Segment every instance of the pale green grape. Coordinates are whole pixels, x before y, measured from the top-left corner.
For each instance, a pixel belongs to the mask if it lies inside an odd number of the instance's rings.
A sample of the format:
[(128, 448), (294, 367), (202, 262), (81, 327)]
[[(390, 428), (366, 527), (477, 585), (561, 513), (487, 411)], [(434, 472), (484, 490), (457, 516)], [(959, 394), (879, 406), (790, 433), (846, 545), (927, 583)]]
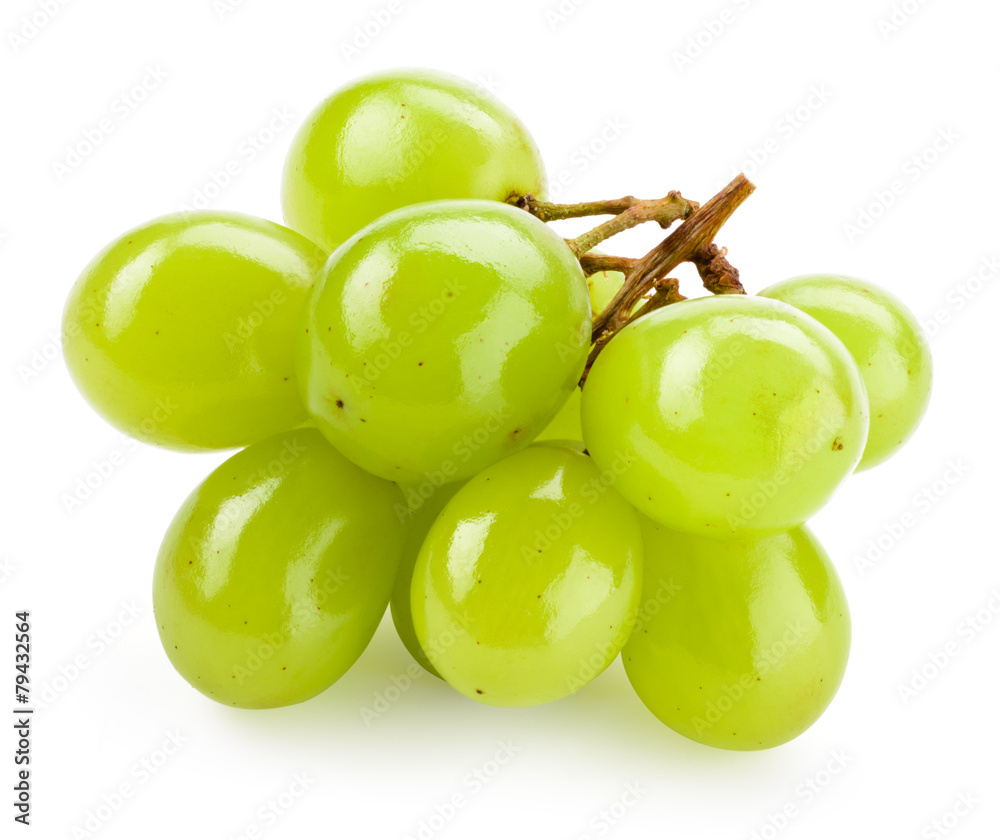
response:
[(536, 444), (489, 467), (462, 487), (433, 523), (417, 558), (412, 580), (411, 607), (416, 636), (439, 674), (461, 693), (483, 703), (500, 706), (524, 706), (547, 702), (570, 694), (598, 675), (613, 661), (631, 630), (641, 586), (642, 540), (637, 514), (612, 489), (613, 476), (604, 476), (581, 451), (554, 444)]
[(242, 446), (305, 423), (307, 416), (296, 389), (293, 359), (294, 338), (300, 313), (325, 254), (299, 234), (267, 221), (234, 213), (194, 212), (161, 217), (130, 231), (109, 245), (87, 266), (70, 293), (63, 318), (63, 347), (67, 366), (81, 393), (108, 422), (137, 439), (179, 450), (220, 449)]
[(784, 281), (761, 291), (761, 296), (785, 302), (805, 312), (825, 325), (843, 342), (858, 364), (866, 388), (870, 406), (871, 422), (866, 448), (857, 469), (862, 470), (877, 465), (895, 453), (917, 428), (929, 402), (932, 376), (932, 363), (930, 349), (919, 322), (905, 304), (887, 291), (865, 281), (838, 275), (807, 275)]
[(346, 456), (377, 476), (409, 484), (456, 482), (528, 444), (552, 420), (575, 386), (584, 365), (589, 344), (590, 312), (585, 278), (576, 258), (558, 235), (528, 213), (495, 201), (446, 201), (413, 206), (385, 216), (347, 242), (331, 256), (311, 298), (299, 333), (297, 369), (305, 403), (320, 429)]
[(315, 429), (279, 434), (239, 452), (214, 471), (183, 504), (167, 531), (156, 563), (153, 592), (154, 612), (163, 647), (175, 668), (193, 686), (219, 703), (246, 708), (268, 708), (301, 702), (323, 691), (347, 671), (368, 644), (386, 609), (404, 541), (404, 524), (394, 508), (405, 504), (398, 487), (363, 472), (334, 450)]
[(842, 343), (815, 319), (785, 304), (760, 298), (731, 295), (684, 301), (656, 311), (632, 323), (613, 338), (598, 357), (584, 386), (582, 405), (583, 438), (598, 467), (620, 473), (616, 488), (629, 502), (652, 519), (675, 530), (719, 538), (749, 533), (772, 533), (799, 525), (821, 508), (862, 457), (868, 426), (868, 406), (858, 368)]
[(593, 313), (598, 314), (604, 311), (622, 286), (625, 278), (624, 273), (613, 271), (601, 271), (589, 276), (588, 279)]
[(735, 750), (755, 750), (777, 746), (798, 736), (817, 720), (835, 696), (847, 666), (851, 633), (848, 607), (840, 581), (822, 546), (806, 528), (757, 539), (719, 541), (672, 532), (644, 518), (645, 566), (642, 603), (632, 636), (621, 653), (626, 672), (641, 700), (658, 718), (680, 734), (709, 746)]
[(526, 128), (511, 111), (484, 90), (455, 77), (424, 70), (397, 70), (357, 80), (331, 95), (310, 114), (294, 139), (284, 169), (282, 197), (286, 223), (331, 251), (360, 229), (390, 211), (412, 204), (434, 200), (467, 198), (506, 201), (511, 195), (545, 194), (545, 175), (540, 153)]
[(571, 393), (554, 419), (535, 439), (539, 441), (550, 440), (577, 441), (583, 441), (580, 415), (582, 394), (581, 389), (577, 387)]
[(448, 502), (461, 487), (461, 483), (439, 486), (434, 486), (428, 482), (421, 486), (405, 487), (401, 488), (406, 496), (408, 505), (406, 513), (406, 539), (398, 573), (390, 602), (392, 618), (399, 637), (409, 652), (422, 667), (435, 676), (440, 676), (419, 644), (413, 625), (410, 597), (413, 571), (420, 549), (432, 524)]

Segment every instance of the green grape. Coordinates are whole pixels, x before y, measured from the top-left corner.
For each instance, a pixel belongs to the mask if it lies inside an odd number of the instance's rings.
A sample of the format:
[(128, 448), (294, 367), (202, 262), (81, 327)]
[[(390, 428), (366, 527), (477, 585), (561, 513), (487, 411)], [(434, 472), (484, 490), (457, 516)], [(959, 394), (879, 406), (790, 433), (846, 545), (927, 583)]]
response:
[(576, 387), (571, 393), (554, 419), (537, 437), (537, 441), (553, 440), (572, 441), (583, 441), (580, 415), (582, 394), (580, 388)]
[(163, 647), (175, 668), (191, 685), (219, 703), (246, 708), (268, 708), (299, 703), (325, 690), (344, 674), (366, 648), (386, 609), (403, 545), (405, 526), (393, 507), (405, 505), (398, 487), (361, 471), (332, 448), (316, 430), (304, 429), (276, 435), (239, 452), (216, 469), (183, 504), (167, 531), (155, 566), (153, 594), (154, 612)]
[(598, 314), (605, 310), (624, 283), (625, 277), (623, 273), (614, 271), (601, 271), (589, 276), (588, 279), (593, 313)]
[[(575, 388), (549, 426), (535, 440), (550, 440), (583, 441), (580, 415), (582, 394), (580, 388)], [(624, 281), (624, 274), (618, 272), (602, 271), (587, 277), (591, 300), (592, 313), (602, 312), (609, 304)]]
[(87, 266), (70, 293), (63, 318), (63, 346), (67, 366), (80, 391), (107, 421), (138, 440), (180, 450), (221, 449), (243, 446), (306, 422), (307, 416), (295, 386), (293, 352), (297, 322), (324, 255), (316, 246), (289, 229), (254, 217), (222, 212), (193, 212), (162, 217), (134, 229), (110, 244)]
[(420, 549), (432, 524), (448, 502), (461, 487), (461, 483), (446, 485), (439, 487), (427, 483), (419, 487), (401, 487), (407, 499), (407, 532), (402, 558), (390, 602), (392, 618), (400, 639), (413, 658), (426, 670), (435, 676), (440, 677), (418, 642), (414, 628), (410, 600), (413, 571)]
[(759, 295), (789, 304), (805, 312), (826, 326), (844, 343), (858, 365), (866, 388), (870, 407), (871, 423), (866, 447), (857, 469), (863, 470), (883, 462), (898, 450), (917, 428), (929, 402), (932, 376), (932, 362), (929, 346), (917, 319), (899, 299), (885, 290), (861, 280), (837, 275), (807, 275), (784, 281), (766, 289)]
[(861, 457), (868, 429), (868, 407), (859, 371), (843, 344), (816, 320), (785, 304), (760, 298), (733, 295), (684, 301), (656, 311), (632, 323), (613, 338), (597, 358), (584, 387), (582, 403), (584, 442), (599, 468), (620, 474), (616, 488), (630, 503), (655, 521), (675, 530), (717, 538), (772, 533), (801, 524), (823, 506)]
[(488, 94), (459, 78), (424, 70), (398, 70), (360, 79), (337, 91), (315, 109), (294, 138), (284, 169), (282, 199), (286, 223), (331, 251), (363, 227), (396, 208), (433, 200), (467, 198), (506, 201), (511, 195), (544, 194), (545, 174), (539, 151), (525, 127), (511, 111)]
[(601, 673), (615, 658), (633, 626), (641, 585), (642, 541), (637, 514), (612, 489), (613, 476), (603, 475), (583, 452), (555, 444), (537, 444), (490, 467), (461, 487), (434, 522), (417, 558), (412, 581), (411, 608), (417, 639), (440, 675), (461, 693), (483, 703), (500, 706), (525, 706), (548, 702), (570, 694)]
[(408, 484), (445, 484), (469, 477), (500, 458), (524, 447), (546, 427), (574, 388), (586, 361), (591, 316), (584, 275), (573, 254), (557, 234), (526, 212), (495, 201), (444, 201), (412, 206), (389, 214), (353, 237), (331, 256), (307, 305), (298, 343), (297, 369), (305, 403), (318, 426), (334, 445), (361, 467), (381, 477)]
[(770, 537), (720, 541), (670, 531), (644, 518), (642, 525), (645, 549), (642, 605), (633, 632), (621, 655), (627, 676), (643, 703), (663, 722), (681, 735), (710, 746), (735, 750), (754, 750), (775, 747), (798, 736), (817, 720), (835, 696), (848, 662), (851, 632), (848, 608), (840, 581), (823, 548), (807, 529), (799, 528)]

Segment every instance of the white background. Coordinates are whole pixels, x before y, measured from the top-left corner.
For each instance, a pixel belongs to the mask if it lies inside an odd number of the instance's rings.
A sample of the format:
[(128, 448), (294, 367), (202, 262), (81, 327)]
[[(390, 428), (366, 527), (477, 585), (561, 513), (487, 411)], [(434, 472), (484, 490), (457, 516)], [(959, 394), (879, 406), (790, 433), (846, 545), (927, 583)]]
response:
[[(263, 838), (403, 838), (432, 820), (441, 838), (693, 838), (996, 837), (1000, 822), (997, 693), (1000, 683), (1000, 572), (997, 566), (997, 291), (998, 5), (987, 0), (909, 1), (894, 19), (890, 0), (723, 0), (677, 3), (399, 0), (384, 30), (350, 57), (343, 46), (388, 3), (203, 0), (54, 2), (6, 0), (0, 13), (0, 262), (4, 400), (0, 679), (6, 708), (12, 695), (14, 610), (31, 609), (35, 637), (34, 690), (50, 700), (34, 719), (34, 822), (29, 830), (12, 823), (13, 740), (0, 753), (3, 836), (72, 837), (100, 809), (100, 838), (240, 837), (253, 825)], [(418, 678), (373, 722), (361, 716), (411, 665), (388, 620), (352, 672), (329, 691), (302, 706), (266, 712), (237, 711), (213, 704), (175, 675), (160, 648), (151, 614), (150, 575), (160, 538), (179, 503), (226, 454), (186, 456), (136, 445), (109, 428), (76, 393), (57, 351), (61, 305), (78, 272), (95, 252), (124, 229), (193, 201), (233, 159), (242, 170), (209, 204), (279, 219), (279, 174), (293, 132), (315, 103), (352, 77), (399, 65), (424, 65), (464, 75), (492, 87), (532, 128), (554, 180), (566, 172), (565, 200), (663, 194), (673, 188), (704, 201), (742, 165), (760, 187), (720, 235), (751, 292), (799, 272), (834, 271), (858, 275), (891, 288), (925, 321), (934, 320), (935, 392), (925, 423), (906, 449), (885, 466), (851, 479), (813, 525), (840, 569), (854, 614), (854, 652), (842, 690), (822, 720), (794, 743), (760, 754), (725, 753), (687, 742), (657, 722), (630, 692), (619, 662), (579, 695), (538, 709), (504, 710), (474, 704), (428, 676)], [(308, 788), (274, 824), (260, 811), (292, 786), (295, 774), (307, 774)], [(113, 125), (98, 147), (77, 163), (67, 153), (106, 117)], [(111, 461), (114, 467), (88, 498), (67, 508), (81, 481)], [(149, 776), (140, 765), (177, 733), (184, 744)], [(628, 236), (613, 249), (637, 255), (657, 240), (656, 229)], [(932, 675), (912, 697), (899, 692), (923, 666)], [(103, 801), (125, 782), (132, 793), (113, 814)], [(150, 89), (132, 111), (121, 99), (145, 79)], [(880, 539), (882, 555), (866, 569), (857, 562)], [(433, 818), (457, 793), (463, 798), (449, 820)], [(964, 794), (979, 802), (962, 817), (952, 811)], [(950, 645), (946, 666), (936, 674), (930, 657)], [(851, 233), (864, 207), (879, 218)], [(502, 765), (489, 763), (505, 743), (514, 755)], [(33, 36), (22, 15), (44, 22)], [(882, 193), (900, 180), (891, 205)]]

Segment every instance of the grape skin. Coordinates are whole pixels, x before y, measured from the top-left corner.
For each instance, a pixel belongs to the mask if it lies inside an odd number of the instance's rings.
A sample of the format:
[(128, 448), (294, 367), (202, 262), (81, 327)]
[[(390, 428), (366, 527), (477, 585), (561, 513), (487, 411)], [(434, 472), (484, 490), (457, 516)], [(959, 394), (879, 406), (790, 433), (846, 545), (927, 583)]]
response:
[(223, 463), (189, 496), (172, 521), (161, 546), (154, 573), (153, 598), (155, 618), (163, 647), (176, 670), (194, 687), (219, 703), (244, 708), (269, 708), (302, 702), (328, 688), (348, 670), (367, 646), (386, 609), (403, 546), (404, 526), (393, 507), (405, 504), (399, 488), (363, 472), (337, 453), (315, 429), (304, 429), (280, 434), (247, 448)]
[(837, 692), (847, 666), (852, 631), (845, 593), (825, 551), (808, 529), (800, 528), (774, 536), (755, 539), (719, 541), (672, 532), (643, 517), (645, 554), (644, 607), (622, 656), (627, 676), (642, 701), (659, 719), (681, 735), (709, 746), (734, 750), (756, 750), (778, 746), (800, 735), (819, 718)]
[(433, 524), (417, 558), (412, 580), (411, 607), (417, 638), (440, 675), (467, 697), (492, 706), (525, 706), (549, 702), (574, 692), (599, 674), (613, 661), (632, 628), (641, 586), (642, 543), (637, 514), (606, 484), (590, 459), (577, 450), (555, 444), (537, 444), (490, 467), (461, 488)]
[(868, 406), (858, 368), (841, 342), (815, 319), (783, 303), (757, 298), (732, 295), (684, 301), (646, 315), (616, 334), (597, 358), (583, 389), (582, 410), (584, 442), (599, 468), (622, 471), (615, 488), (642, 513), (675, 530), (727, 539), (746, 533), (769, 534), (799, 525), (820, 509), (855, 467), (864, 449), (868, 426)]
[(392, 618), (399, 638), (413, 658), (428, 672), (440, 678), (417, 639), (413, 623), (410, 600), (413, 572), (419, 551), (434, 521), (462, 485), (462, 483), (434, 487), (426, 499), (416, 488), (405, 487), (401, 488), (408, 499), (409, 513), (406, 524), (407, 529), (404, 549), (390, 602)]
[(297, 370), (304, 401), (320, 430), (348, 457), (376, 476), (409, 484), (456, 482), (473, 475), (489, 464), (528, 445), (555, 416), (581, 375), (589, 346), (590, 314), (586, 281), (576, 258), (558, 235), (524, 211), (493, 201), (446, 201), (412, 206), (388, 215), (355, 236), (332, 255), (307, 306), (298, 339)]
[(505, 201), (512, 195), (544, 196), (546, 181), (541, 155), (523, 123), (498, 100), (460, 78), (425, 70), (399, 70), (359, 79), (334, 93), (309, 115), (293, 141), (284, 169), (282, 199), (286, 224), (331, 251), (367, 224), (397, 208), (433, 200), (466, 198)]
[(306, 422), (307, 416), (296, 389), (292, 346), (299, 316), (325, 254), (297, 233), (270, 222), (236, 213), (207, 211), (168, 215), (143, 224), (113, 241), (86, 267), (70, 293), (63, 316), (63, 349), (67, 366), (79, 390), (103, 418), (122, 431), (142, 441), (182, 451), (221, 449), (243, 446)]
[(870, 405), (871, 421), (867, 444), (857, 470), (864, 470), (883, 462), (900, 449), (917, 428), (929, 403), (932, 379), (932, 360), (929, 346), (918, 320), (902, 301), (887, 291), (863, 280), (839, 275), (804, 275), (775, 284), (761, 292), (760, 296), (782, 301), (805, 312), (828, 327), (845, 345), (857, 363), (865, 385)]

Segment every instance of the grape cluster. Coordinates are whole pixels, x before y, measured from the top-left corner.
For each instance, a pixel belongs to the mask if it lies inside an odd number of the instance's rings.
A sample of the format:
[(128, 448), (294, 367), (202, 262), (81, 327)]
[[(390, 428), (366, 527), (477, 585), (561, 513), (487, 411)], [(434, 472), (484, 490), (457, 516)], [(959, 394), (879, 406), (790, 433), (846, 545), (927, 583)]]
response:
[[(822, 275), (796, 277), (753, 295), (728, 293), (686, 300), (659, 277), (636, 292), (641, 261), (605, 257), (592, 250), (601, 237), (565, 241), (544, 220), (545, 174), (538, 150), (522, 123), (500, 103), (461, 80), (426, 71), (399, 71), (363, 79), (334, 93), (304, 122), (286, 161), (282, 194), (286, 227), (236, 213), (201, 211), (158, 218), (123, 235), (93, 258), (70, 293), (64, 316), (64, 356), (79, 390), (111, 424), (145, 442), (179, 450), (241, 449), (192, 492), (168, 527), (154, 571), (154, 610), (163, 649), (178, 672), (195, 688), (224, 705), (258, 709), (301, 702), (327, 689), (360, 657), (389, 605), (400, 638), (419, 664), (473, 700), (501, 707), (556, 701), (582, 688), (621, 655), (629, 679), (645, 706), (676, 732), (716, 748), (761, 749), (784, 743), (809, 727), (830, 703), (845, 671), (850, 643), (850, 617), (837, 573), (805, 523), (852, 472), (884, 461), (914, 432), (928, 401), (932, 371), (928, 347), (912, 314), (890, 293), (853, 278)], [(714, 292), (742, 291), (738, 283), (705, 283)], [(673, 196), (680, 217), (703, 212)]]

